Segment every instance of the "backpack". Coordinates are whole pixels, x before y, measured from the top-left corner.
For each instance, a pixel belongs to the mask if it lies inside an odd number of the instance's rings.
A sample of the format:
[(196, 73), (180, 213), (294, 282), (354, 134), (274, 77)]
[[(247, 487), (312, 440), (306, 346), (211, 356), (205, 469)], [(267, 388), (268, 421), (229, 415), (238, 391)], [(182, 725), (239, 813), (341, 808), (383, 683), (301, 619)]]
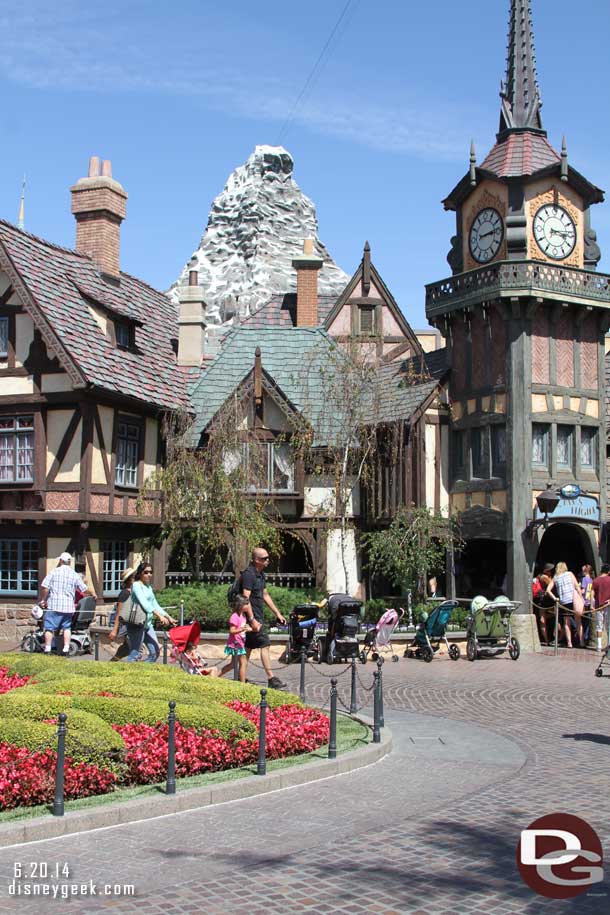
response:
[(543, 595), (545, 590), (542, 585), (538, 578), (536, 578), (533, 583), (532, 588), (532, 596), (534, 601), (541, 599)]
[(243, 573), (240, 573), (238, 577), (234, 581), (229, 588), (227, 592), (227, 599), (229, 607), (232, 608), (235, 597), (241, 593), (241, 577)]

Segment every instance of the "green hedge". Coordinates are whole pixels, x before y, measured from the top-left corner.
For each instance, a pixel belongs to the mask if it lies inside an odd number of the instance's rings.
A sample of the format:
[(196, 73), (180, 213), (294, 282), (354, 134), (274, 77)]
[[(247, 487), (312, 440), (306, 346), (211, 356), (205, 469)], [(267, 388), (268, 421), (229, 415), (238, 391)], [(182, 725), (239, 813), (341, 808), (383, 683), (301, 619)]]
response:
[[(161, 606), (179, 605), (184, 600), (185, 620), (197, 620), (207, 632), (226, 632), (228, 628), (228, 620), (231, 612), (227, 600), (229, 585), (203, 584), (191, 584), (171, 587), (157, 593), (157, 598)], [(278, 609), (286, 619), (295, 605), (323, 600), (324, 594), (318, 590), (291, 589), (269, 585), (268, 590)], [(274, 625), (276, 621), (275, 615), (265, 607), (265, 619), (269, 625)], [(179, 611), (171, 611), (176, 617)]]
[[(124, 742), (118, 733), (105, 721), (96, 715), (80, 709), (71, 708), (66, 711), (68, 718), (68, 725), (66, 739), (66, 754), (77, 760), (105, 763), (117, 758), (124, 751)], [(33, 750), (48, 747), (57, 750), (57, 725), (46, 723), (42, 720), (22, 719), (15, 717), (5, 717), (4, 707), (0, 719), (0, 742), (7, 742)]]
[[(85, 710), (107, 722), (119, 725), (134, 723), (143, 723), (151, 725), (167, 721), (168, 707), (166, 702), (149, 698), (74, 697), (74, 704), (76, 708)], [(231, 732), (236, 732), (243, 738), (256, 736), (256, 729), (253, 724), (237, 713), (216, 704), (207, 707), (184, 702), (176, 702), (176, 718), (186, 727), (216, 729), (227, 738)]]

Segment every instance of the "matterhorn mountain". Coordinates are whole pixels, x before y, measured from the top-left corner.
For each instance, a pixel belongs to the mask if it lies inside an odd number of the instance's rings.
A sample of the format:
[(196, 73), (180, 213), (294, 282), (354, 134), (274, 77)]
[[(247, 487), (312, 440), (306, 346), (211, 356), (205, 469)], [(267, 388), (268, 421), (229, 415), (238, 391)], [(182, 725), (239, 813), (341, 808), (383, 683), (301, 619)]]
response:
[(318, 223), (314, 204), (300, 189), (293, 177), (294, 160), (284, 147), (257, 146), (244, 165), (237, 168), (230, 176), (224, 189), (213, 202), (205, 231), (198, 248), (169, 292), (173, 300), (178, 301), (180, 286), (188, 284), (188, 270), (197, 269), (207, 305), (208, 324), (221, 324), (252, 313), (268, 301), (273, 295), (296, 291), (296, 273), (291, 263), (294, 258), (302, 254), (304, 239), (314, 239), (314, 253), (325, 260), (319, 275), (319, 290), (320, 294), (339, 295), (349, 278), (334, 262), (318, 237)]

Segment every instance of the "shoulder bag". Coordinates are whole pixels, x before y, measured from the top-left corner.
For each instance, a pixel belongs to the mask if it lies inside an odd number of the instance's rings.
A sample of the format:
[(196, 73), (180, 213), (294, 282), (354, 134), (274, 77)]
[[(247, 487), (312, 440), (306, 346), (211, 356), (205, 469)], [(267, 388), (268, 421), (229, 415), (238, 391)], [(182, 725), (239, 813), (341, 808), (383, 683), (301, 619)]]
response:
[(147, 613), (134, 598), (131, 593), (125, 602), (122, 604), (119, 615), (120, 619), (127, 625), (143, 628), (147, 620)]

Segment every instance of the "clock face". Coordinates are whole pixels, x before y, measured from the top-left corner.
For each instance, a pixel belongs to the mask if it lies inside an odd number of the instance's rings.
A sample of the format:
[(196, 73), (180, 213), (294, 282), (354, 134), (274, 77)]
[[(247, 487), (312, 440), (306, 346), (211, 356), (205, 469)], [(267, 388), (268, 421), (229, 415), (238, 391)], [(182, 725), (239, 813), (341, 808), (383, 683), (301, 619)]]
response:
[(533, 226), (535, 239), (538, 246), (544, 254), (553, 259), (560, 260), (565, 258), (573, 252), (576, 242), (576, 226), (570, 215), (563, 207), (553, 204), (546, 204), (539, 209), (534, 218)]
[(499, 251), (502, 241), (504, 232), (502, 218), (499, 212), (492, 208), (485, 208), (478, 213), (473, 222), (470, 230), (469, 239), (470, 252), (476, 261), (483, 264), (492, 260)]

